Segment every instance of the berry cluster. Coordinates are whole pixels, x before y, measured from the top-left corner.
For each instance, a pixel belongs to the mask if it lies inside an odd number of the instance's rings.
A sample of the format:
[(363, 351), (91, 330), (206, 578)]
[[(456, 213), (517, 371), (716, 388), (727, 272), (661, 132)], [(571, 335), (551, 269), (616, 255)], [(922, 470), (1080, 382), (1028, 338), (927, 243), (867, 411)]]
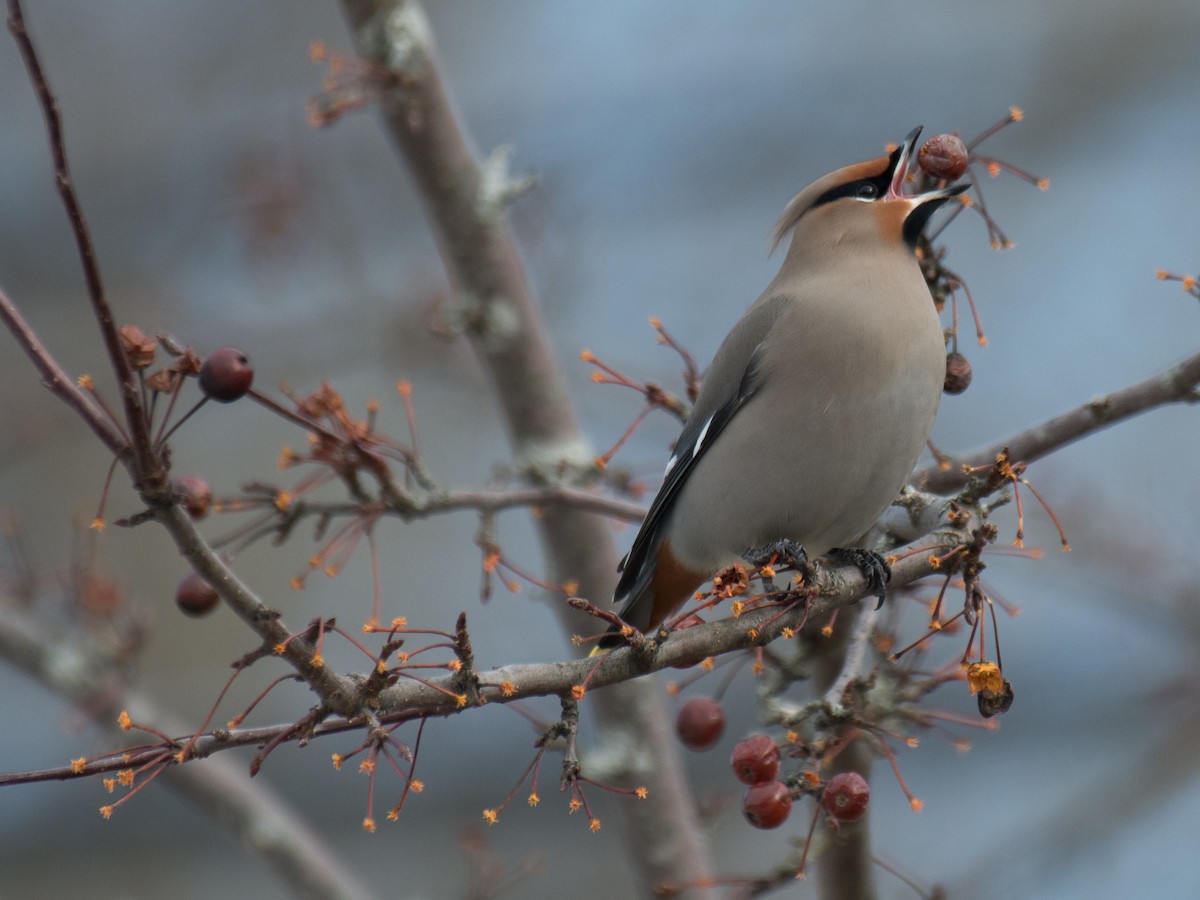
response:
[[(730, 765), (736, 778), (748, 787), (743, 797), (742, 812), (747, 821), (758, 829), (775, 829), (789, 818), (796, 791), (780, 778), (781, 750), (775, 740), (767, 734), (755, 733), (735, 744), (730, 757)], [(847, 771), (834, 774), (822, 787), (801, 791), (818, 797), (822, 809), (836, 823), (855, 821), (863, 816), (869, 803), (870, 791), (866, 780), (857, 772)], [(710, 749), (718, 742), (725, 729), (725, 716), (720, 703), (709, 697), (692, 697), (682, 705), (676, 719), (676, 732), (681, 742), (691, 750), (700, 751)]]

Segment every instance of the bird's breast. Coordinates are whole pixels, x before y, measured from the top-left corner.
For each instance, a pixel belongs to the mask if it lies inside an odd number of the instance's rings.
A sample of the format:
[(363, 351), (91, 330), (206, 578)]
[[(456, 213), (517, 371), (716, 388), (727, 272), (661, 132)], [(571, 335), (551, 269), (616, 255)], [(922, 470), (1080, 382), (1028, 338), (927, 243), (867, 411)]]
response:
[(944, 343), (940, 322), (914, 260), (895, 277), (862, 266), (834, 278), (816, 277), (791, 288), (790, 300), (769, 332), (762, 360), (762, 386), (714, 439), (682, 488), (672, 515), (672, 547), (681, 560), (693, 568), (711, 570), (741, 555), (745, 550), (783, 537), (800, 542), (813, 554), (849, 544), (866, 532), (895, 497), (912, 470), (928, 438), (940, 397), (944, 374)]

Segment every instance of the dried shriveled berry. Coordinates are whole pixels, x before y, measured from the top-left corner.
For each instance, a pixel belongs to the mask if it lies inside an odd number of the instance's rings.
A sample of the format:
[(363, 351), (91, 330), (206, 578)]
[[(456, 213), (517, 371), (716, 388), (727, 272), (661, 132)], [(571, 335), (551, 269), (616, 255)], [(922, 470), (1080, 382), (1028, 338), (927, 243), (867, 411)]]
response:
[(762, 829), (772, 829), (781, 825), (789, 816), (792, 804), (791, 794), (786, 784), (779, 781), (768, 781), (755, 784), (748, 788), (745, 794), (742, 807), (744, 816), (752, 826)]
[(946, 371), (944, 385), (944, 392), (953, 395), (961, 394), (969, 387), (973, 374), (971, 365), (967, 358), (957, 351), (951, 351), (946, 358)]
[(232, 347), (223, 347), (209, 354), (202, 365), (199, 374), (199, 382), (202, 392), (211, 399), (226, 403), (239, 399), (249, 391), (253, 381), (254, 371), (244, 353)]
[(193, 572), (188, 574), (177, 587), (175, 601), (180, 610), (191, 617), (202, 617), (213, 611), (219, 602), (218, 595), (211, 585), (197, 574)]
[(780, 768), (780, 750), (774, 739), (764, 734), (755, 734), (744, 739), (735, 746), (731, 754), (730, 763), (736, 777), (745, 784), (752, 785), (777, 779)]
[(211, 508), (212, 496), (212, 490), (208, 483), (202, 478), (191, 476), (182, 476), (173, 480), (172, 485), (180, 500), (191, 517), (197, 520), (204, 518)]
[(826, 784), (822, 798), (822, 804), (827, 813), (833, 818), (843, 822), (856, 820), (862, 816), (867, 809), (870, 795), (869, 786), (863, 777), (856, 772), (837, 773)]
[(1001, 690), (996, 691), (990, 690), (981, 690), (976, 697), (980, 714), (987, 719), (1007, 712), (1014, 702), (1014, 694), (1012, 686), (1008, 680), (1004, 680)]
[(145, 381), (147, 388), (155, 392), (169, 394), (174, 392), (180, 380), (180, 374), (173, 368), (163, 368), (146, 377)]
[(148, 337), (136, 325), (129, 324), (121, 326), (118, 330), (118, 338), (122, 349), (132, 368), (136, 370), (142, 370), (148, 368), (154, 361), (156, 350), (156, 344), (153, 338)]
[(688, 748), (696, 751), (709, 749), (721, 738), (725, 725), (725, 717), (721, 705), (713, 699), (704, 697), (696, 697), (688, 699), (679, 710), (676, 723), (676, 732), (682, 743)]
[(969, 153), (960, 137), (955, 134), (937, 134), (929, 138), (918, 152), (918, 163), (921, 169), (936, 178), (953, 181), (961, 177), (968, 167)]

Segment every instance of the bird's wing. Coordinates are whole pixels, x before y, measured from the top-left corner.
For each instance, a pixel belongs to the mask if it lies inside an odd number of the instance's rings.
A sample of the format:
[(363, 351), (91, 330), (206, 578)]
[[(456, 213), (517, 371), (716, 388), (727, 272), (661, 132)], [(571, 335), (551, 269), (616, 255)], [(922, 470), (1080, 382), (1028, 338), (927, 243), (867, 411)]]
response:
[(692, 413), (683, 430), (667, 465), (662, 486), (654, 499), (630, 550), (618, 568), (621, 573), (614, 599), (622, 605), (622, 616), (642, 597), (653, 576), (657, 552), (670, 511), (681, 489), (695, 465), (761, 384), (761, 364), (767, 335), (787, 300), (781, 296), (769, 298), (756, 304), (729, 334), (714, 358)]

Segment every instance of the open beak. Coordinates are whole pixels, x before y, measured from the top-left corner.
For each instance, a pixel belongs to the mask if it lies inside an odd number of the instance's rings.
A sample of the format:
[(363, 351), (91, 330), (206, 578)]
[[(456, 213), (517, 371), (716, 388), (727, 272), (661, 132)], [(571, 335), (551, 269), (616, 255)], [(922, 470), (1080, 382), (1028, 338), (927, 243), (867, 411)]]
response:
[(953, 185), (920, 194), (909, 194), (905, 192), (905, 182), (910, 164), (916, 153), (917, 142), (924, 126), (917, 126), (906, 137), (901, 145), (893, 153), (893, 164), (892, 175), (886, 199), (905, 199), (916, 207), (933, 200), (944, 201), (969, 189), (970, 184)]

